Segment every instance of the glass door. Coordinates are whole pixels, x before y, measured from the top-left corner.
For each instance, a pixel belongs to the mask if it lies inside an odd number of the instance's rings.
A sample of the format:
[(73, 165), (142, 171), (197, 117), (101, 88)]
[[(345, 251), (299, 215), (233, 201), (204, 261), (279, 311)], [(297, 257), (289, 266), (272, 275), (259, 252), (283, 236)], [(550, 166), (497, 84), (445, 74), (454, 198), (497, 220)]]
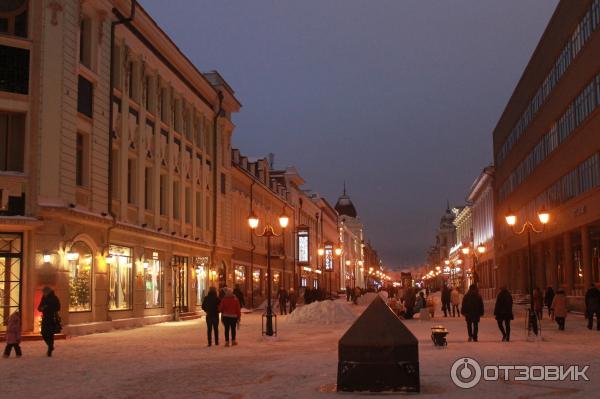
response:
[(21, 282), (22, 244), (22, 234), (4, 234), (0, 233), (0, 331), (5, 331), (9, 316), (16, 310), (20, 310), (21, 290)]
[(180, 256), (173, 256), (172, 260), (173, 280), (173, 287), (174, 309), (178, 309), (179, 313), (188, 311), (188, 258)]

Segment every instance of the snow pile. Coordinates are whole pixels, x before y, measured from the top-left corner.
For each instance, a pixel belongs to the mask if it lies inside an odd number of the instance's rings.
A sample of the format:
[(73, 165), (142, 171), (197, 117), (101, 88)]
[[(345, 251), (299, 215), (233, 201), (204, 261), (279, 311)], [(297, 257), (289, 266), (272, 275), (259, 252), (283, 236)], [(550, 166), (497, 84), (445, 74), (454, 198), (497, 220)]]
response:
[(370, 292), (368, 292), (364, 294), (357, 298), (357, 304), (363, 306), (369, 305), (377, 296), (380, 296), (383, 300), (387, 302), (388, 295), (386, 291), (382, 291), (378, 293)]
[(289, 315), (287, 319), (290, 323), (301, 324), (334, 324), (346, 322), (351, 322), (355, 320), (356, 316), (346, 303), (344, 302), (326, 300), (324, 301), (316, 302), (297, 308)]

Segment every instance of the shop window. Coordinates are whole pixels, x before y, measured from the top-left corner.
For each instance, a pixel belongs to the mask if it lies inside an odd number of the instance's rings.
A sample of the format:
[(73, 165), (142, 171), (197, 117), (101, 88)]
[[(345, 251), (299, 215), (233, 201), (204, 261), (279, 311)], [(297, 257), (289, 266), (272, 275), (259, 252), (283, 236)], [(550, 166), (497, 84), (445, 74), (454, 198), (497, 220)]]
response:
[(196, 260), (196, 296), (197, 294), (196, 302), (197, 306), (201, 304), (203, 299), (207, 292), (207, 286), (208, 258), (204, 257), (197, 257)]
[(252, 285), (253, 293), (260, 296), (261, 294), (261, 278), (262, 270), (258, 269), (257, 269), (252, 272)]
[(19, 48), (0, 45), (0, 69), (0, 91), (22, 94), (28, 94), (29, 74), (29, 50)]
[(131, 309), (132, 280), (133, 266), (132, 252), (131, 248), (118, 246), (114, 245), (110, 245), (109, 250), (109, 257), (107, 261), (109, 268), (109, 310), (124, 310)]
[(301, 277), (300, 286), (305, 288), (306, 286), (307, 288), (307, 278), (305, 277)]
[(179, 182), (174, 180), (173, 185), (173, 217), (176, 221), (180, 219), (180, 203)]
[(167, 214), (167, 176), (165, 175), (161, 175), (160, 178), (160, 215), (162, 216), (166, 216)]
[(91, 69), (92, 61), (92, 20), (88, 17), (83, 17), (80, 23), (80, 28), (79, 59), (80, 63), (89, 69)]
[(70, 251), (66, 254), (68, 264), (69, 276), (69, 312), (91, 311), (92, 295), (92, 284), (93, 254), (89, 247), (84, 242), (77, 242), (71, 247)]
[(190, 224), (191, 224), (192, 220), (192, 201), (191, 188), (187, 187), (185, 189), (185, 223)]
[(196, 226), (201, 229), (202, 227), (202, 200), (201, 202), (202, 193), (200, 192), (196, 192), (195, 199), (195, 209), (196, 213), (195, 217), (196, 221)]
[(11, 35), (21, 37), (28, 37), (28, 0), (11, 0), (9, 1), (4, 1), (0, 2), (0, 34)]
[(81, 76), (78, 76), (78, 93), (77, 108), (78, 112), (88, 117), (92, 118), (93, 114), (93, 86), (92, 82)]
[(25, 129), (25, 115), (14, 113), (0, 113), (0, 171), (24, 172)]
[(238, 287), (242, 288), (245, 287), (246, 283), (246, 276), (245, 267), (243, 266), (236, 266), (234, 271), (235, 275), (235, 284), (240, 286)]
[(298, 262), (302, 264), (307, 264), (309, 261), (309, 232), (307, 226), (301, 226), (298, 230), (297, 236), (298, 256)]
[(6, 331), (7, 323), (9, 316), (21, 307), (22, 265), (23, 252), (22, 249), (22, 235), (18, 233), (0, 233), (0, 303), (3, 303), (0, 307), (0, 332)]
[(163, 263), (158, 258), (158, 252), (153, 252), (151, 259), (144, 261), (143, 266), (144, 270), (145, 292), (145, 307), (148, 308), (164, 307), (164, 276)]

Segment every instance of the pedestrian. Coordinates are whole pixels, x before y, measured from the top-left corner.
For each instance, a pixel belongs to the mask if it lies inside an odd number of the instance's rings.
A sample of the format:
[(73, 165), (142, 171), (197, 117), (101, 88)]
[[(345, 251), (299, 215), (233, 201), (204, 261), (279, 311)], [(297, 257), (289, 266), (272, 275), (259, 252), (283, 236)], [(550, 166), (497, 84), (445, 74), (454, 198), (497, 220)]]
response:
[(597, 324), (597, 330), (600, 330), (600, 290), (592, 283), (591, 286), (587, 291), (585, 296), (586, 314), (588, 321), (587, 327), (591, 330), (593, 327), (594, 315), (596, 316)]
[(565, 293), (563, 289), (558, 289), (555, 296), (554, 295), (553, 301), (551, 306), (552, 310), (555, 320), (558, 325), (559, 330), (565, 330), (565, 325), (567, 314), (567, 299)]
[(217, 291), (215, 287), (210, 287), (208, 294), (204, 298), (202, 302), (202, 308), (206, 314), (207, 335), (208, 347), (212, 346), (212, 335), (214, 331), (214, 339), (215, 345), (219, 346), (219, 308), (220, 300), (217, 295)]
[(351, 290), (348, 284), (346, 287), (346, 294), (347, 302), (349, 302), (351, 298)]
[(288, 295), (289, 305), (289, 313), (291, 313), (295, 310), (297, 301), (297, 297), (294, 288), (290, 288), (289, 291)]
[(221, 299), (221, 301), (226, 294), (226, 290), (227, 292), (228, 287), (225, 283), (221, 288), (219, 294), (219, 299)]
[(244, 295), (241, 289), (239, 284), (236, 284), (233, 292), (236, 297), (237, 297), (241, 307), (244, 308), (245, 306), (245, 300)]
[(502, 342), (509, 342), (511, 329), (510, 324), (514, 318), (513, 311), (513, 300), (512, 296), (506, 287), (502, 286), (497, 296), (494, 311), (494, 315), (501, 333), (502, 333)]
[(536, 315), (539, 320), (542, 320), (543, 310), (544, 303), (541, 290), (537, 287), (536, 287), (533, 292), (534, 312), (535, 310)]
[(404, 303), (405, 311), (405, 318), (408, 319), (412, 319), (415, 312), (415, 296), (414, 292), (412, 288), (408, 288), (405, 293)]
[(469, 343), (470, 341), (478, 342), (478, 324), (484, 313), (484, 309), (482, 297), (479, 293), (476, 285), (472, 284), (463, 299), (462, 304), (461, 312), (465, 318), (467, 324), (468, 338)]
[(418, 294), (417, 298), (416, 296), (415, 307), (415, 313), (419, 313), (425, 306), (426, 305), (425, 301), (425, 297), (423, 291), (420, 291)]
[(552, 287), (548, 286), (546, 290), (545, 297), (544, 296), (545, 305), (547, 306), (548, 310), (548, 316), (551, 317), (551, 307), (554, 296), (554, 291)]
[(354, 300), (353, 298), (354, 304), (357, 304), (358, 298), (362, 295), (362, 291), (361, 290), (358, 286), (354, 288)]
[(426, 307), (429, 313), (430, 318), (434, 318), (435, 310), (435, 304), (434, 297), (431, 295), (429, 295), (426, 299)]
[(448, 286), (444, 284), (442, 288), (441, 296), (442, 310), (444, 314), (444, 317), (447, 317), (450, 312), (451, 296), (451, 292), (448, 287)]
[(15, 312), (11, 314), (7, 321), (6, 334), (6, 346), (3, 355), (4, 358), (8, 358), (13, 348), (15, 349), (16, 357), (22, 357), (22, 352), (20, 347), (21, 337), (21, 320), (20, 313), (17, 309)]
[(41, 330), (41, 334), (47, 346), (47, 356), (51, 357), (54, 350), (54, 335), (62, 330), (61, 321), (59, 313), (61, 306), (58, 298), (50, 287), (47, 286), (43, 288), (43, 295), (37, 310), (42, 313)]
[(236, 336), (236, 328), (238, 327), (241, 320), (241, 308), (238, 299), (233, 295), (233, 291), (227, 287), (224, 298), (221, 301), (219, 305), (219, 310), (221, 313), (221, 319), (225, 329), (225, 347), (230, 347), (230, 333), (231, 335), (231, 345), (233, 346), (237, 345)]
[(460, 316), (460, 307), (459, 309), (460, 301), (460, 294), (457, 288), (455, 287), (454, 286), (451, 292), (452, 315), (452, 317), (456, 317), (457, 314), (459, 318)]
[(281, 287), (278, 292), (279, 305), (280, 311), (280, 315), (284, 315), (287, 314), (287, 300), (288, 300), (287, 296), (287, 292), (285, 288)]

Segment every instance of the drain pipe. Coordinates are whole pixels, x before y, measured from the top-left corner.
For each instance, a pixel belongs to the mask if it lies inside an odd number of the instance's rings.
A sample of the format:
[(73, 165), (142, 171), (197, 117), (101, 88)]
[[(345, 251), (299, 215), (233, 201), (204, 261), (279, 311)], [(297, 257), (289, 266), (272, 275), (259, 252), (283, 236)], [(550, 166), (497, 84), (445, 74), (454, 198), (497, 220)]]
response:
[[(107, 229), (106, 236), (106, 250), (108, 255), (111, 230), (116, 227), (116, 216), (112, 209), (113, 195), (113, 153), (112, 149), (113, 139), (113, 103), (114, 73), (115, 53), (114, 49), (115, 45), (115, 30), (117, 25), (128, 23), (134, 20), (137, 3), (137, 0), (132, 0), (129, 18), (122, 18), (116, 8), (112, 9), (113, 15), (116, 15), (118, 19), (115, 21), (111, 21), (110, 44), (110, 60), (109, 83), (108, 106), (109, 104), (109, 119), (108, 123), (109, 127), (108, 132), (109, 136), (108, 155), (108, 213), (112, 219), (112, 225)], [(106, 320), (110, 320), (109, 307), (110, 296), (107, 292), (107, 315)]]
[[(250, 279), (251, 301), (251, 305), (253, 309), (255, 304), (254, 301), (253, 276), (254, 258), (254, 252), (256, 247), (254, 243), (254, 234), (251, 228), (249, 232), (250, 236), (251, 251), (250, 256)], [(255, 184), (254, 177), (250, 187), (250, 215), (253, 215), (253, 188)]]
[[(222, 106), (224, 94), (219, 89), (218, 94), (218, 108), (213, 120), (213, 143), (212, 147), (213, 153), (212, 159), (213, 165), (212, 172), (213, 176), (213, 221), (213, 236), (212, 261), (215, 272), (217, 269), (216, 257), (217, 239), (217, 210), (219, 190), (217, 189), (218, 181), (218, 171), (217, 140), (218, 136), (217, 132), (218, 118), (220, 117), (223, 110)], [(225, 284), (227, 281), (227, 270), (225, 270)]]

